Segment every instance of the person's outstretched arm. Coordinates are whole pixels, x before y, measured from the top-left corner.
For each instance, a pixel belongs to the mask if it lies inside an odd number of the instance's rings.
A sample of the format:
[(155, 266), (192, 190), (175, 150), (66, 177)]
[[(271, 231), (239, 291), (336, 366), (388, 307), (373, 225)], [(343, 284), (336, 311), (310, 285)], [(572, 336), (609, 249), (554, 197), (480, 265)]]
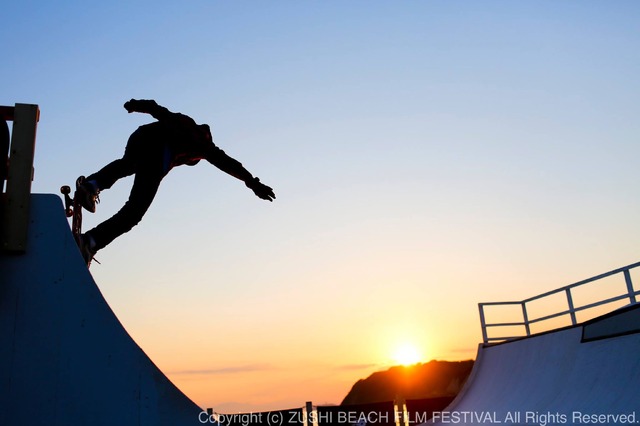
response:
[(130, 113), (134, 112), (145, 113), (149, 114), (157, 120), (160, 121), (172, 121), (178, 124), (189, 127), (190, 126), (197, 126), (194, 120), (184, 114), (171, 112), (169, 109), (160, 105), (154, 100), (141, 100), (131, 99), (124, 104), (124, 108)]
[(210, 143), (205, 159), (222, 171), (244, 182), (247, 187), (253, 191), (255, 195), (264, 200), (273, 201), (276, 197), (272, 188), (260, 182), (259, 178), (255, 177), (238, 161), (228, 155), (214, 144)]

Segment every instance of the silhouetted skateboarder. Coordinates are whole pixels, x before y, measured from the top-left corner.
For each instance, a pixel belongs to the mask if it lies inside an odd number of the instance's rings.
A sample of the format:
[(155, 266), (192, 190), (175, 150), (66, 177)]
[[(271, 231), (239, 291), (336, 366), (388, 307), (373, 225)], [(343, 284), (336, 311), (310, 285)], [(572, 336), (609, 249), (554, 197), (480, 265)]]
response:
[(191, 118), (179, 113), (174, 113), (159, 105), (153, 100), (136, 100), (132, 99), (123, 105), (129, 113), (133, 112), (148, 113), (158, 121), (140, 127), (131, 135), (127, 143), (123, 157), (110, 163), (97, 172), (86, 177), (80, 176), (76, 183), (82, 206), (91, 213), (95, 212), (100, 192), (111, 187), (115, 182), (121, 178), (135, 174), (133, 186), (128, 200), (119, 212), (93, 229), (81, 235), (80, 248), (85, 261), (89, 264), (95, 253), (138, 224), (151, 204), (162, 180), (173, 167), (184, 165), (196, 165), (202, 158), (228, 174), (242, 181), (261, 199), (271, 201), (276, 198), (273, 190), (259, 181), (236, 160), (226, 154), (214, 144), (209, 126), (205, 124), (199, 125)]

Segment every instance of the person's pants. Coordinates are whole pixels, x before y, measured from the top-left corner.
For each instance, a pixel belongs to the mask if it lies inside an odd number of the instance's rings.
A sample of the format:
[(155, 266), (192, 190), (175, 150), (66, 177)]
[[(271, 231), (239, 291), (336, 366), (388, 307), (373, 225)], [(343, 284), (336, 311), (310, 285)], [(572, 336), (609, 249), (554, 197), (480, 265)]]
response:
[(93, 229), (87, 232), (96, 243), (95, 250), (102, 249), (118, 237), (130, 230), (139, 223), (153, 201), (162, 180), (166, 173), (164, 164), (165, 146), (161, 141), (151, 140), (145, 136), (144, 132), (138, 130), (131, 135), (127, 144), (123, 158), (113, 161), (97, 172), (87, 177), (87, 181), (94, 180), (100, 190), (109, 189), (115, 182), (121, 178), (135, 174), (133, 186), (128, 200), (125, 204), (116, 214)]

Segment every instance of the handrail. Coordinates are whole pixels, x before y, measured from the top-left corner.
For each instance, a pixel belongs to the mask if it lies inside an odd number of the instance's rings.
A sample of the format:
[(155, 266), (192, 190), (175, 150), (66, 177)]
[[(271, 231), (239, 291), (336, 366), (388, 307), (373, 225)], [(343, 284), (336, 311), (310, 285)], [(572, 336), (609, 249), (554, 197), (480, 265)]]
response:
[[(640, 290), (636, 291), (633, 286), (630, 270), (640, 266), (640, 261), (633, 264), (620, 268), (550, 291), (519, 301), (493, 302), (487, 302), (478, 304), (483, 338), (484, 343), (511, 340), (522, 337), (531, 336), (531, 325), (567, 315), (569, 315), (573, 326), (577, 325), (576, 313), (584, 311), (620, 300), (629, 299), (630, 304), (637, 304), (636, 296), (640, 296)], [(575, 288), (622, 273), (625, 280), (627, 292), (622, 294), (580, 306), (575, 306), (572, 292)], [(566, 309), (551, 314), (536, 318), (529, 318), (527, 307), (528, 303), (559, 294), (564, 292), (566, 296)], [(488, 307), (516, 305), (520, 305), (522, 310), (522, 317), (513, 321), (490, 323), (486, 321), (485, 309)], [(488, 328), (509, 327), (516, 327), (524, 325), (525, 335), (488, 337)]]

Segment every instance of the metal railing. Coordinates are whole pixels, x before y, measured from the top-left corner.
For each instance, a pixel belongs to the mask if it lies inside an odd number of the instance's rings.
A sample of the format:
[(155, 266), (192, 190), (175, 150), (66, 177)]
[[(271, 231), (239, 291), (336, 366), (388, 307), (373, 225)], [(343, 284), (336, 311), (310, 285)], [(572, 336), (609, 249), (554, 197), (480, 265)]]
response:
[[(640, 262), (608, 272), (604, 273), (582, 281), (520, 301), (479, 303), (479, 310), (484, 344), (499, 341), (505, 341), (532, 335), (531, 325), (568, 315), (573, 326), (578, 324), (576, 313), (621, 300), (627, 299), (631, 305), (637, 303), (636, 296), (640, 295), (640, 291), (634, 290), (630, 270), (640, 266)], [(573, 290), (584, 285), (619, 274), (623, 274), (626, 286), (625, 293), (580, 306), (575, 306)], [(562, 295), (563, 292), (566, 297), (566, 309), (550, 314), (531, 319), (528, 304), (551, 296)], [(492, 323), (487, 323), (485, 308), (493, 306), (520, 306), (522, 314), (521, 321)], [(488, 329), (500, 327), (524, 327), (525, 334), (521, 335), (501, 336), (489, 337)]]

